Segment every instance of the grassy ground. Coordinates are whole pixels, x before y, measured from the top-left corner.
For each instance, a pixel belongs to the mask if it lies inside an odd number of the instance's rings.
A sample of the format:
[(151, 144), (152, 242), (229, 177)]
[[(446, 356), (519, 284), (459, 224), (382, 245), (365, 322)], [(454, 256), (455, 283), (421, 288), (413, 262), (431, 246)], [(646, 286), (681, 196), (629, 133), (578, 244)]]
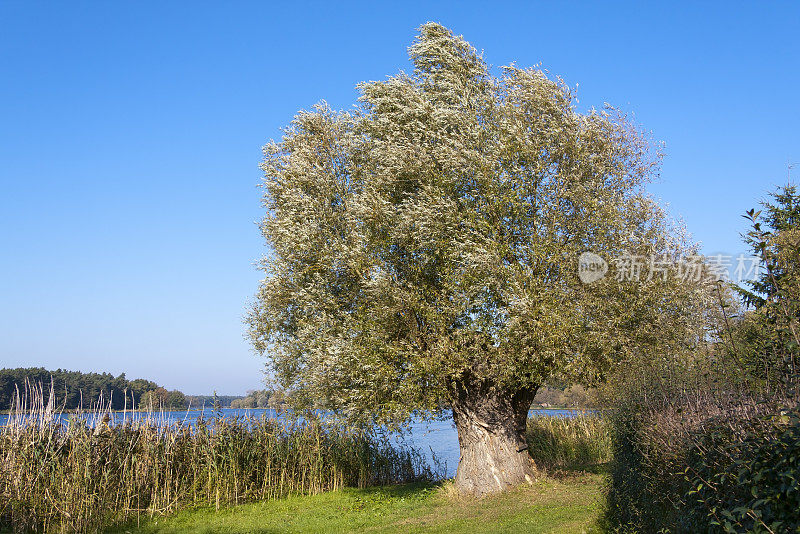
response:
[(456, 497), (448, 486), (408, 485), (361, 489), (347, 489), (311, 496), (300, 496), (234, 507), (221, 510), (201, 509), (182, 512), (172, 517), (143, 521), (138, 529), (135, 525), (113, 531), (117, 533), (145, 534), (204, 533), (237, 534), (373, 532), (410, 534), (415, 532), (526, 533), (578, 533), (595, 531), (601, 505), (603, 475), (591, 473), (573, 473), (559, 478), (548, 478), (532, 486), (477, 501)]

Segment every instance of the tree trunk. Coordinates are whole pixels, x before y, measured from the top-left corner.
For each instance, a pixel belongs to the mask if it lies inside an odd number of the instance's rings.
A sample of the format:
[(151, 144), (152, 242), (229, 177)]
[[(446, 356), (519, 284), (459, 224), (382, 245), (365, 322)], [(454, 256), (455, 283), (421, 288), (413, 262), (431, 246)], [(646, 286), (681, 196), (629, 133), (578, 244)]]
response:
[(454, 420), (457, 430), (461, 455), (455, 480), (456, 487), (463, 492), (479, 496), (501, 491), (525, 483), (532, 483), (536, 478), (536, 468), (529, 454), (525, 434), (529, 409), (538, 388), (533, 388), (512, 392), (499, 391), (484, 382), (480, 383), (461, 382), (451, 389), (451, 400)]

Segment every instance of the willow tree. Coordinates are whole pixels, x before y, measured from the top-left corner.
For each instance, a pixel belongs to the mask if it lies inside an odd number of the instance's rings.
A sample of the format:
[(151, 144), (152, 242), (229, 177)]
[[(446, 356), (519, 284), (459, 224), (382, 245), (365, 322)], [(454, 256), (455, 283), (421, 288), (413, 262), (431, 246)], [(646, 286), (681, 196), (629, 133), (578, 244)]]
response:
[(452, 412), (462, 452), (455, 483), (466, 491), (482, 494), (532, 479), (536, 473), (524, 437), (527, 414), (538, 387), (552, 375), (591, 382), (647, 335), (640, 326), (651, 325), (664, 294), (611, 274), (586, 285), (578, 277), (578, 256), (588, 250), (610, 261), (617, 254), (660, 251), (668, 246), (662, 216), (641, 187), (656, 170), (657, 160), (645, 139), (619, 115), (610, 111), (578, 113), (569, 87), (538, 70), (506, 66), (495, 77), (471, 45), (438, 24), (425, 24), (408, 52), (415, 70), (380, 81), (361, 83), (359, 104), (350, 112), (336, 112), (323, 104), (297, 114), (280, 141), (264, 147), (264, 202), (267, 212), (261, 228), (271, 250), (261, 265), (266, 274), (247, 320), (254, 347), (267, 355), (274, 373), (295, 398), (324, 401), (326, 407), (360, 422), (391, 424)]

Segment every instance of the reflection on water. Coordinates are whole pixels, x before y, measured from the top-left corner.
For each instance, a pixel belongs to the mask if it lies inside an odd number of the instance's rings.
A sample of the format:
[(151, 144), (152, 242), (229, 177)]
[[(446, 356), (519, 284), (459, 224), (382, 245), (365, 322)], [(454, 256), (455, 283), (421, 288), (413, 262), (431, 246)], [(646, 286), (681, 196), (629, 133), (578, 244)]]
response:
[[(445, 471), (447, 477), (453, 477), (459, 460), (459, 449), (456, 431), (451, 419), (413, 423), (407, 435), (393, 437), (396, 442), (415, 447), (431, 462), (432, 467), (437, 467), (433, 462), (434, 458)], [(112, 425), (122, 424), (127, 419), (145, 419), (149, 417), (155, 421), (168, 424), (184, 424), (193, 425), (201, 415), (207, 419), (214, 417), (212, 410), (174, 411), (159, 412), (152, 415), (143, 412), (111, 413)], [(233, 409), (227, 408), (220, 410), (222, 417), (259, 417), (281, 418), (280, 414), (271, 409)], [(566, 410), (530, 410), (529, 416), (550, 416), (571, 417), (582, 412), (578, 410)], [(65, 422), (75, 414), (64, 413), (56, 416)], [(0, 414), (0, 425), (4, 425), (9, 417), (5, 414)], [(88, 415), (90, 425), (95, 423), (94, 415)]]

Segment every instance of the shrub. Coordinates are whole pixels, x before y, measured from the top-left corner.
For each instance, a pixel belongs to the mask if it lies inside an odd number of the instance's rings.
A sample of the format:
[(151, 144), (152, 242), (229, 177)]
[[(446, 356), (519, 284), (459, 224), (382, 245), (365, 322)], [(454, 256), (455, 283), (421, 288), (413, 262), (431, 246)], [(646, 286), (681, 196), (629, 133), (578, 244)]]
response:
[(781, 409), (777, 402), (751, 399), (743, 395), (731, 396), (726, 400), (709, 392), (700, 393), (691, 401), (684, 399), (673, 404), (634, 405), (617, 411), (613, 418), (612, 431), (614, 458), (612, 464), (607, 509), (609, 524), (619, 532), (800, 532), (800, 488), (800, 424), (796, 409)]
[(616, 411), (613, 421), (614, 458), (608, 503), (609, 524), (618, 531), (657, 532), (800, 532), (800, 421), (797, 392), (800, 381), (800, 255), (800, 196), (794, 186), (786, 186), (772, 194), (773, 203), (763, 203), (765, 213), (751, 209), (745, 216), (753, 225), (744, 240), (761, 260), (763, 271), (745, 288), (735, 287), (748, 307), (737, 317), (728, 315), (733, 307), (722, 294), (723, 284), (716, 283), (722, 320), (708, 320), (708, 327), (696, 336), (697, 342), (665, 357), (642, 358), (623, 372), (628, 373), (614, 385)]
[(748, 421), (745, 433), (732, 435), (727, 424), (703, 433), (689, 452), (686, 473), (689, 490), (686, 494), (686, 502), (695, 523), (708, 523), (710, 530), (725, 532), (753, 532), (757, 533), (800, 532), (800, 411), (788, 411), (764, 421)]

